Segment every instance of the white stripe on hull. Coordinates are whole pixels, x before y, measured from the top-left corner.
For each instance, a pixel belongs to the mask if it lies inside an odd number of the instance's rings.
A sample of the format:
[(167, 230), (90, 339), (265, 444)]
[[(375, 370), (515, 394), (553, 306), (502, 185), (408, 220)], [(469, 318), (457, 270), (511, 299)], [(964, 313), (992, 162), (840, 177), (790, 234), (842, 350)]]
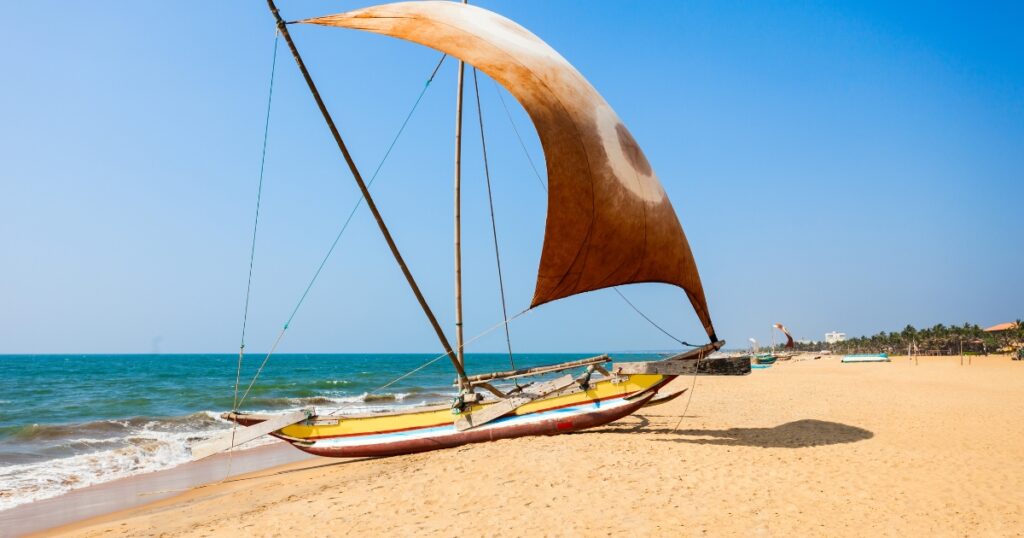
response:
[[(407, 431), (347, 437), (340, 437), (316, 440), (309, 448), (325, 449), (374, 445), (428, 438), (436, 439), (461, 434), (452, 424)], [(573, 417), (600, 410), (607, 411), (630, 404), (625, 398), (616, 398), (611, 400), (587, 403), (575, 406), (521, 415), (512, 415), (475, 428), (474, 431), (482, 431), (529, 424), (553, 419)]]

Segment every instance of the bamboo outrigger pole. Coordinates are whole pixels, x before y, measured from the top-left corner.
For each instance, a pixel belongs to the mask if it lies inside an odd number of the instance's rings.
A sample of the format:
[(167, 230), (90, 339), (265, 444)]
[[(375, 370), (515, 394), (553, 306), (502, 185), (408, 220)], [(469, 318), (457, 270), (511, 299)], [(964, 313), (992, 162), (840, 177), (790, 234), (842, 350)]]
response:
[(466, 374), (462, 365), (413, 277), (395, 243), (375, 203), (371, 197), (367, 187), (311, 77), (288, 31), (286, 23), (281, 17), (273, 0), (267, 0), (268, 6), (275, 19), (278, 30), (284, 38), (310, 90), (321, 113), (358, 186), (394, 257), (420, 305), (437, 335), (445, 351), (452, 363), (458, 375), (460, 388), (471, 388), (466, 380)]
[(463, 326), (462, 291), (461, 229), (461, 163), (463, 100), (464, 88), (464, 63), (461, 59), (458, 64), (456, 103), (455, 146), (454, 173), (454, 266), (456, 350), (458, 362), (464, 366), (465, 362), (463, 343), (464, 339)]

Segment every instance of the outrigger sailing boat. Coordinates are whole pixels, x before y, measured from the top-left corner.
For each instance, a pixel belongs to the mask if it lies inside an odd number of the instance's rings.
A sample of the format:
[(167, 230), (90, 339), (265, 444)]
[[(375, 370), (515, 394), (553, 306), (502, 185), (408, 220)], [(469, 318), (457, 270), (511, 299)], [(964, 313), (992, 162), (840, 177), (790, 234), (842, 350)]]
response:
[[(676, 376), (691, 374), (743, 375), (750, 372), (750, 357), (700, 360), (725, 345), (715, 334), (698, 271), (684, 232), (665, 192), (636, 141), (602, 97), (578, 71), (546, 43), (521, 26), (493, 12), (463, 3), (434, 1), (393, 3), (296, 22), (366, 31), (415, 42), (459, 59), (460, 105), (464, 61), (489, 76), (511, 93), (527, 111), (537, 130), (545, 154), (549, 188), (546, 226), (536, 286), (530, 308), (585, 292), (638, 282), (661, 282), (684, 289), (711, 342), (660, 361), (613, 363), (608, 355), (548, 366), (468, 376), (463, 365), (458, 204), (458, 152), (456, 158), (456, 347), (452, 347), (408, 269), (310, 75), (273, 1), (267, 0), (273, 16), (377, 224), (456, 372), (459, 392), (452, 405), (420, 408), (410, 411), (356, 415), (318, 414), (312, 409), (281, 415), (254, 415), (233, 411), (222, 416), (246, 427), (192, 449), (195, 458), (229, 448), (263, 434), (273, 435), (304, 451), (321, 456), (349, 457), (397, 455), (499, 439), (570, 432), (607, 424), (642, 408), (673, 399), (683, 392), (658, 394)], [(572, 370), (585, 371), (503, 390), (492, 383)]]
[[(794, 348), (794, 342), (792, 337), (787, 328), (780, 323), (775, 323), (771, 327), (780, 331), (786, 336), (787, 341), (784, 347), (787, 351), (781, 352), (776, 351), (775, 333), (772, 330), (771, 337), (771, 351), (768, 353), (758, 353), (755, 348), (753, 359), (758, 364), (773, 364), (778, 360), (788, 360), (797, 354), (792, 351)], [(756, 349), (756, 341), (752, 340)]]
[(779, 330), (786, 336), (787, 340), (783, 347), (785, 351), (777, 352), (775, 350), (775, 345), (774, 334), (773, 332), (772, 345), (772, 352), (775, 357), (780, 360), (788, 360), (797, 355), (795, 348), (793, 337), (787, 328), (782, 323), (774, 323), (773, 328)]

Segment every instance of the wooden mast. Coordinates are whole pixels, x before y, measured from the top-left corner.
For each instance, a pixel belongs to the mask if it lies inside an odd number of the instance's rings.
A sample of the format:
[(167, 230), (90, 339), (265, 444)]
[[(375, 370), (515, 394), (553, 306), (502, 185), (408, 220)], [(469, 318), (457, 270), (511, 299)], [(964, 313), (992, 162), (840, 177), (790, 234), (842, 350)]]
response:
[[(454, 172), (454, 279), (455, 301), (456, 351), (458, 361), (465, 367), (464, 346), (462, 296), (461, 224), (461, 163), (464, 78), (464, 61), (460, 60), (458, 64), (456, 104), (455, 145)], [(463, 0), (462, 4), (466, 4), (469, 0)]]
[(452, 348), (434, 314), (427, 303), (396, 245), (355, 163), (313, 81), (288, 31), (286, 23), (281, 17), (273, 0), (267, 0), (268, 6), (275, 19), (278, 30), (284, 38), (312, 95), (367, 204), (393, 255), (415, 296), (437, 335), (445, 351), (457, 372), (460, 387), (469, 388), (465, 372), (461, 363)]

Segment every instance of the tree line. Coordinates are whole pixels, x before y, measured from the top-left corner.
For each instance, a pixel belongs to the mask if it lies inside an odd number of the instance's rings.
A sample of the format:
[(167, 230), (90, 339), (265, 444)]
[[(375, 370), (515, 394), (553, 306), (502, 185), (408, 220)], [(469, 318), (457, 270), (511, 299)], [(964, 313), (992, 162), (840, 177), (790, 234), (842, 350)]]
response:
[(956, 355), (961, 353), (982, 354), (1001, 352), (1014, 352), (1024, 347), (1024, 322), (1017, 320), (1014, 328), (999, 332), (986, 332), (976, 324), (965, 323), (961, 326), (949, 326), (938, 324), (930, 328), (918, 329), (908, 324), (901, 332), (881, 332), (872, 336), (862, 336), (831, 344), (822, 342), (796, 343), (796, 350), (813, 351), (828, 349), (837, 354), (870, 353), (906, 354), (912, 348), (915, 354), (926, 355)]

